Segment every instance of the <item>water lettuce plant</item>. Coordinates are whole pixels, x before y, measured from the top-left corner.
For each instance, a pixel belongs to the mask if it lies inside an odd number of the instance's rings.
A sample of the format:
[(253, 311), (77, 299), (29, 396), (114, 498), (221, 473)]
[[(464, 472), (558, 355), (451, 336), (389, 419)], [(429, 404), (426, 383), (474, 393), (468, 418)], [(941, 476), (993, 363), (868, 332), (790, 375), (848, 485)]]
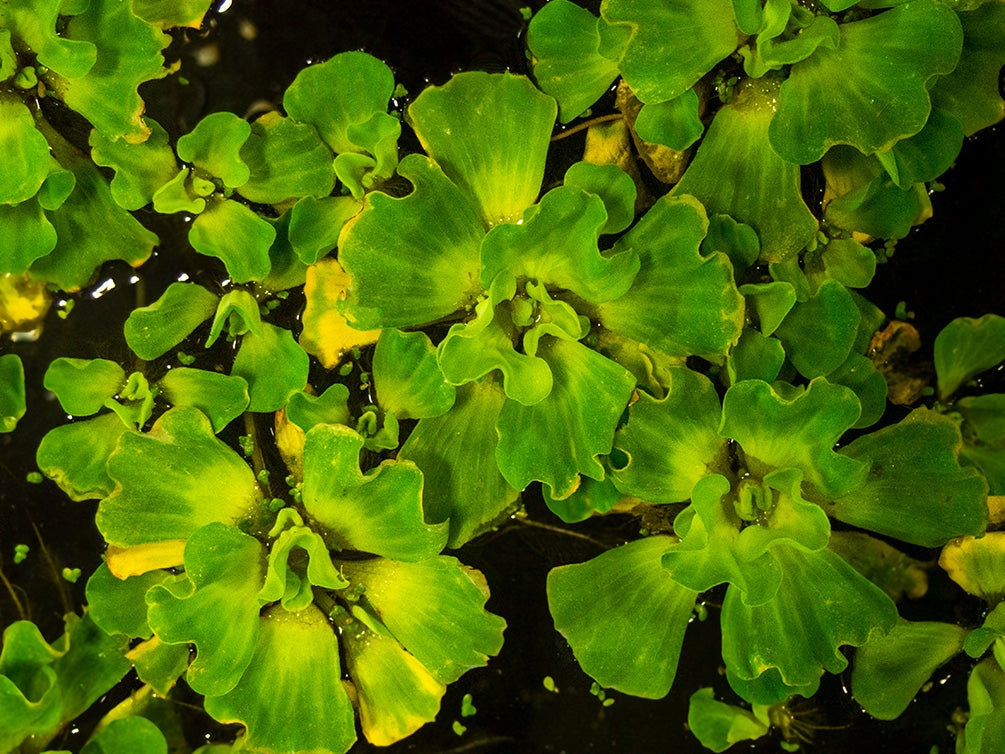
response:
[[(444, 718), (447, 689), (493, 667), (507, 623), (475, 563), (493, 559), (492, 533), (516, 518), (595, 543), (574, 526), (617, 521), (618, 544), (581, 563), (559, 558), (541, 585), (555, 629), (596, 687), (648, 699), (687, 695), (689, 739), (715, 751), (774, 734), (789, 751), (812, 739), (798, 706), (850, 666), (850, 695), (875, 719), (897, 719), (942, 664), (973, 659), (955, 728), (957, 752), (975, 754), (1005, 747), (1005, 544), (1005, 396), (983, 386), (1005, 359), (1005, 320), (997, 313), (955, 319), (929, 338), (933, 375), (905, 399), (894, 388), (901, 365), (888, 363), (886, 314), (868, 300), (874, 277), (899, 240), (934, 211), (929, 192), (969, 138), (1005, 116), (998, 80), (1005, 61), (1005, 2), (977, 1), (602, 0), (598, 15), (567, 0), (551, 0), (528, 19), (526, 71), (460, 71), (443, 83), (405, 93), (387, 63), (354, 50), (309, 65), (254, 119), (208, 105), (184, 127), (146, 114), (140, 87), (175, 72), (169, 42), (217, 17), (206, 0), (29, 0), (0, 7), (0, 209), (0, 327), (15, 334), (0, 357), (0, 433), (15, 444), (41, 410), (30, 398), (44, 393), (65, 417), (31, 447), (38, 471), (76, 505), (91, 505), (104, 548), (59, 636), (47, 639), (24, 605), (21, 587), (0, 572), (20, 619), (5, 618), (0, 664), (0, 752), (43, 752), (83, 726), (82, 752), (352, 751), (391, 745)], [(113, 328), (114, 349), (85, 344), (38, 366), (18, 345), (60, 325), (44, 312), (57, 291), (63, 317), (113, 258), (134, 266), (139, 281), (155, 248), (160, 272)], [(928, 590), (927, 558), (984, 607), (980, 616), (918, 620), (910, 604)], [(700, 687), (678, 672), (686, 649), (717, 614), (725, 684)], [(194, 706), (213, 731), (193, 747), (178, 705)], [(586, 130), (583, 149), (556, 141)], [(32, 556), (18, 544), (15, 566)]]

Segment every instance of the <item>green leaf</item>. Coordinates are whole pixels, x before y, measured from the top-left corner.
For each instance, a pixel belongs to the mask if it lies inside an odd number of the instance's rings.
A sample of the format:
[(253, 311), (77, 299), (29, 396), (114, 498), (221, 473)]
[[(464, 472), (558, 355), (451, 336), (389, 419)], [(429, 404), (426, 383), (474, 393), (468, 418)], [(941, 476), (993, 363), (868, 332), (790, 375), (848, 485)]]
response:
[(773, 120), (778, 94), (777, 84), (770, 80), (747, 80), (738, 90), (731, 101), (717, 112), (691, 163), (673, 190), (674, 195), (691, 194), (704, 204), (709, 213), (725, 214), (754, 228), (760, 240), (762, 261), (778, 262), (797, 253), (814, 238), (818, 223), (802, 198), (799, 167), (777, 155), (769, 143), (769, 127)]
[(213, 201), (194, 221), (188, 235), (189, 242), (198, 253), (219, 258), (224, 262), (231, 282), (244, 283), (265, 278), (270, 270), (269, 249), (276, 237), (275, 227), (246, 206), (232, 200)]
[(946, 544), (939, 559), (939, 564), (956, 583), (969, 593), (979, 597), (990, 604), (995, 605), (1005, 600), (1005, 541), (1005, 532), (989, 532), (979, 537), (968, 536)]
[(349, 389), (343, 384), (336, 383), (327, 388), (319, 397), (302, 392), (291, 394), (286, 407), (287, 418), (306, 432), (318, 424), (340, 424), (348, 426), (351, 422), (351, 415), (348, 407)]
[(123, 139), (116, 139), (101, 131), (92, 130), (89, 139), (92, 160), (98, 165), (115, 169), (115, 176), (111, 182), (111, 195), (118, 205), (128, 210), (137, 210), (152, 202), (155, 193), (178, 174), (178, 167), (174, 152), (169, 145), (167, 132), (154, 120), (144, 117), (143, 122), (151, 131), (149, 138), (144, 142), (136, 144)]
[(245, 745), (253, 750), (313, 752), (329, 754), (344, 754), (356, 740), (353, 709), (340, 678), (339, 648), (335, 633), (323, 614), (313, 606), (297, 613), (290, 613), (277, 606), (265, 613), (261, 619), (253, 655), (244, 675), (234, 689), (223, 695), (206, 697), (205, 710), (221, 723), (239, 722), (246, 726)]
[[(839, 674), (849, 662), (839, 649), (841, 645), (862, 646), (874, 631), (887, 632), (895, 625), (898, 618), (896, 607), (884, 593), (861, 576), (838, 556), (826, 549), (808, 553), (786, 546), (772, 551), (781, 566), (783, 577), (775, 598), (763, 605), (751, 606), (742, 601), (740, 591), (732, 588), (726, 592), (721, 619), (723, 636), (722, 655), (730, 674), (741, 681), (749, 681), (775, 670), (781, 682), (789, 686), (815, 690), (823, 670)], [(748, 698), (751, 703), (774, 704), (785, 698)]]
[(86, 593), (89, 615), (96, 625), (107, 634), (120, 634), (133, 638), (149, 639), (153, 634), (147, 621), (147, 607), (145, 595), (149, 589), (171, 577), (169, 571), (157, 570), (124, 579), (120, 579), (112, 574), (107, 564), (103, 562), (87, 580)]
[(397, 117), (384, 113), (376, 113), (368, 121), (350, 127), (347, 132), (348, 138), (368, 152), (374, 155), (351, 152), (341, 154), (336, 157), (333, 165), (336, 176), (356, 200), (361, 199), (366, 191), (374, 187), (382, 179), (386, 179), (392, 175), (397, 164), (397, 143), (401, 130), (401, 122)]
[(916, 183), (934, 180), (951, 167), (961, 150), (964, 138), (963, 128), (958, 119), (934, 106), (923, 129), (913, 136), (900, 140), (887, 152), (877, 152), (876, 156), (884, 166), (893, 181), (902, 189), (907, 189)]
[(207, 348), (213, 345), (223, 332), (226, 325), (227, 339), (232, 341), (248, 333), (260, 338), (264, 336), (264, 330), (261, 319), (261, 312), (258, 302), (248, 290), (237, 288), (229, 291), (218, 300), (214, 317), (206, 343)]
[(545, 399), (532, 406), (525, 406), (514, 400), (506, 400), (498, 418), (499, 443), (495, 451), (499, 469), (510, 485), (522, 490), (533, 480), (541, 481), (550, 486), (552, 495), (558, 499), (565, 498), (579, 486), (581, 474), (598, 480), (603, 478), (604, 470), (596, 458), (611, 451), (615, 427), (635, 388), (635, 379), (628, 371), (580, 343), (557, 338), (550, 338), (539, 345), (538, 354), (550, 367), (554, 380), (552, 390)]
[(829, 374), (846, 362), (855, 342), (861, 317), (861, 313), (845, 287), (837, 281), (828, 279), (822, 282), (816, 293), (805, 302), (797, 302), (775, 331), (775, 335), (782, 343), (788, 358), (794, 367), (808, 380)]
[(251, 660), (259, 624), (259, 610), (264, 601), (256, 597), (265, 580), (265, 549), (257, 540), (228, 524), (213, 521), (192, 533), (184, 547), (185, 575), (150, 588), (146, 596), (149, 626), (161, 640), (171, 644), (194, 643), (198, 652), (190, 665), (186, 677), (188, 684), (198, 693), (215, 696), (226, 693), (235, 687)]
[(814, 287), (818, 287), (825, 280), (830, 278), (849, 288), (864, 288), (873, 280), (877, 262), (875, 252), (851, 238), (844, 239), (831, 239), (815, 254), (808, 253), (804, 263), (809, 279), (814, 280)]
[(622, 296), (631, 286), (639, 268), (638, 256), (630, 248), (609, 256), (602, 255), (596, 242), (608, 218), (602, 197), (569, 185), (550, 190), (535, 208), (534, 214), (520, 224), (507, 223), (492, 229), (485, 237), (481, 250), (481, 283), (487, 289), (503, 274), (515, 286), (517, 279), (526, 279), (559, 288), (568, 289), (589, 303), (600, 304)]
[(350, 428), (338, 425), (321, 424), (308, 431), (304, 453), (304, 505), (316, 521), (325, 527), (329, 541), (347, 547), (405, 561), (416, 561), (440, 553), (447, 541), (447, 526), (443, 524), (429, 525), (424, 522), (421, 495), (423, 480), (420, 470), (411, 461), (385, 462), (372, 471), (364, 475), (359, 469), (359, 453), (363, 445), (363, 438)]
[(109, 544), (125, 547), (155, 542), (188, 539), (195, 531), (212, 522), (235, 523), (251, 517), (255, 513), (261, 497), (253, 472), (235, 452), (216, 438), (208, 419), (198, 409), (183, 407), (169, 410), (161, 416), (148, 433), (125, 433), (108, 461), (108, 474), (116, 483), (115, 491), (101, 502), (96, 517), (97, 526)]
[(693, 693), (689, 699), (688, 718), (688, 726), (704, 747), (714, 752), (723, 752), (739, 741), (754, 740), (768, 734), (770, 725), (751, 711), (719, 701), (714, 698), (714, 690), (710, 687), (704, 687)]
[(750, 326), (745, 327), (737, 344), (731, 351), (726, 363), (727, 374), (730, 385), (746, 380), (759, 380), (770, 383), (776, 380), (785, 360), (785, 351), (778, 338), (766, 337)]
[(709, 224), (700, 204), (691, 197), (660, 198), (660, 200), (614, 246), (614, 253), (630, 248), (639, 254), (641, 266), (632, 286), (624, 296), (597, 306), (597, 316), (606, 328), (652, 346), (670, 356), (679, 357), (698, 355), (711, 357), (724, 355), (739, 337), (743, 323), (743, 300), (733, 282), (733, 270), (725, 254), (716, 252), (702, 258), (699, 247)]
[(967, 630), (960, 626), (936, 622), (914, 622), (901, 619), (886, 635), (873, 638), (857, 650), (851, 680), (853, 697), (872, 716), (882, 720), (893, 720), (903, 713), (935, 669), (961, 651)]
[(129, 643), (125, 636), (110, 636), (100, 629), (85, 612), (81, 617), (69, 612), (64, 618), (66, 632), (53, 644), (53, 648), (61, 653), (52, 664), (62, 700), (61, 722), (68, 722), (81, 714), (117, 684), (130, 669), (130, 663), (123, 657)]
[(833, 144), (850, 144), (866, 154), (890, 148), (898, 140), (917, 133), (924, 127), (931, 107), (926, 83), (935, 75), (951, 73), (959, 59), (964, 35), (956, 14), (937, 0), (917, 0), (865, 19), (840, 25), (841, 42), (835, 49), (818, 48), (812, 57), (795, 64), (781, 89), (777, 113), (770, 126), (771, 145), (785, 160), (802, 165), (819, 160)]
[(366, 123), (376, 114), (385, 113), (395, 86), (391, 70), (381, 61), (365, 53), (353, 51), (338, 54), (323, 63), (309, 66), (301, 71), (283, 95), (283, 106), (290, 118), (311, 124), (316, 127), (322, 138), (335, 153), (359, 152), (367, 146), (354, 140), (349, 132), (353, 126)]
[(418, 419), (442, 415), (454, 405), (456, 389), (446, 382), (436, 359), (436, 351), (427, 335), (420, 332), (407, 333), (394, 329), (385, 329), (378, 340), (373, 359), (373, 372), (379, 404), (386, 411), (392, 412), (400, 419)]
[(14, 206), (0, 205), (0, 266), (0, 273), (22, 275), (38, 259), (50, 253), (57, 245), (57, 235), (55, 229), (46, 217), (42, 207), (37, 199), (30, 199)]
[(116, 395), (123, 386), (126, 378), (125, 372), (119, 364), (105, 359), (82, 359), (58, 358), (52, 362), (46, 371), (43, 383), (45, 388), (55, 393), (64, 411), (73, 416), (89, 416), (96, 413), (104, 407), (106, 400)]
[(289, 230), (289, 240), (299, 259), (306, 264), (313, 264), (336, 246), (343, 226), (362, 209), (362, 204), (352, 197), (344, 196), (317, 198), (308, 195), (299, 200), (294, 206), (291, 212)]
[(217, 296), (198, 284), (177, 282), (169, 285), (159, 299), (150, 305), (134, 309), (127, 317), (123, 330), (127, 344), (140, 359), (149, 361), (162, 356), (183, 340), (215, 311), (219, 301)]
[(746, 284), (739, 287), (739, 291), (744, 297), (757, 317), (758, 329), (762, 335), (769, 336), (774, 332), (791, 310), (796, 302), (796, 290), (789, 282), (781, 281), (768, 283), (758, 284)]
[(404, 563), (382, 558), (346, 561), (341, 568), (351, 583), (362, 585), (364, 600), (396, 639), (442, 684), (452, 683), (470, 669), (483, 666), (502, 648), (505, 620), (483, 609), (489, 593), (481, 572), (463, 565), (452, 556), (440, 555), (413, 563)]
[(240, 188), (250, 179), (250, 169), (241, 156), (242, 149), (251, 135), (251, 124), (232, 113), (224, 111), (210, 114), (201, 119), (191, 132), (179, 137), (176, 148), (179, 158), (204, 171), (209, 175), (218, 178), (229, 188)]
[(836, 453), (832, 449), (844, 433), (858, 418), (860, 411), (858, 400), (850, 389), (817, 378), (804, 388), (781, 392), (773, 386), (758, 380), (749, 380), (734, 384), (725, 394), (719, 433), (740, 443), (748, 466), (756, 471), (758, 463), (775, 468), (795, 467), (802, 470), (806, 479), (830, 500), (862, 486), (868, 467), (867, 463)]
[(1005, 673), (994, 658), (988, 658), (975, 666), (968, 679), (967, 694), (970, 705), (970, 713), (965, 727), (963, 741), (965, 754), (992, 754), (1005, 746)]
[[(257, 597), (259, 604), (280, 601), (284, 609), (294, 612), (304, 609), (314, 600), (312, 585), (328, 589), (343, 589), (350, 585), (334, 566), (326, 544), (319, 535), (304, 526), (298, 524), (280, 532), (270, 548), (266, 578)], [(270, 536), (274, 536), (278, 528), (286, 524), (280, 513), (275, 527), (270, 531)], [(294, 548), (301, 550), (294, 557), (295, 568), (290, 566), (291, 554)], [(299, 514), (294, 514), (293, 521), (300, 521)], [(305, 559), (307, 563), (306, 569), (302, 566)]]
[(231, 370), (232, 375), (243, 378), (247, 382), (250, 399), (247, 410), (254, 412), (270, 412), (278, 410), (284, 406), (290, 395), (303, 389), (307, 382), (309, 367), (309, 358), (293, 338), (291, 331), (262, 322), (262, 337), (249, 333), (244, 336)]
[(734, 23), (731, 0), (687, 0), (670, 4), (656, 0), (605, 0), (601, 10), (602, 18), (609, 23), (626, 27), (631, 31), (630, 39), (619, 62), (619, 68), (626, 82), (643, 102), (663, 102), (680, 96), (716, 65), (734, 51), (740, 42), (740, 34)]
[(831, 550), (839, 555), (864, 576), (886, 592), (895, 602), (899, 602), (905, 595), (912, 599), (923, 597), (928, 588), (928, 571), (930, 564), (910, 557), (883, 540), (858, 531), (832, 531), (828, 545)]
[(861, 406), (860, 418), (852, 426), (853, 430), (871, 426), (881, 419), (886, 409), (888, 386), (885, 378), (877, 369), (871, 360), (860, 354), (852, 352), (843, 365), (829, 374), (827, 378), (829, 382), (845, 386), (853, 390), (858, 398)]
[(698, 96), (693, 87), (670, 101), (645, 104), (640, 111), (635, 123), (635, 130), (639, 137), (650, 144), (660, 144), (678, 151), (683, 151), (699, 139), (704, 131), (704, 126), (700, 118), (700, 105)]
[(455, 402), (451, 410), (441, 416), (420, 420), (401, 448), (398, 458), (413, 461), (422, 471), (424, 477), (423, 504), (427, 520), (436, 522), (449, 521), (450, 532), (448, 547), (457, 548), (505, 516), (519, 493), (506, 482), (497, 465), (496, 456), (499, 435), (496, 430), (496, 422), (506, 397), (501, 386), (489, 377), (480, 382), (466, 384), (457, 389)]
[(726, 214), (712, 214), (708, 219), (707, 233), (701, 244), (701, 250), (704, 256), (708, 256), (717, 251), (723, 252), (731, 260), (735, 277), (738, 282), (744, 271), (758, 260), (760, 252), (760, 243), (756, 232), (751, 226), (737, 222)]
[(356, 704), (359, 710), (361, 730), (368, 741), (375, 746), (387, 746), (412, 734), (426, 723), (434, 720), (439, 712), (441, 699), (446, 689), (414, 656), (406, 652), (398, 642), (391, 638), (374, 633), (358, 622), (340, 629), (340, 636), (344, 644), (347, 669), (358, 694)]
[(206, 208), (206, 199), (194, 192), (189, 176), (191, 172), (191, 168), (185, 167), (178, 171), (174, 177), (155, 191), (152, 198), (154, 211), (164, 214), (171, 214), (181, 212), (192, 214), (198, 214)]
[(598, 481), (587, 477), (582, 479), (579, 487), (569, 496), (561, 500), (555, 499), (548, 490), (544, 490), (546, 504), (550, 511), (567, 523), (576, 523), (588, 519), (595, 513), (608, 513), (624, 496), (611, 480), (609, 463), (605, 463), (605, 479)]
[(619, 165), (611, 164), (600, 165), (585, 161), (580, 161), (572, 165), (566, 172), (564, 179), (564, 185), (577, 187), (598, 196), (603, 200), (607, 215), (607, 221), (600, 230), (600, 234), (609, 234), (618, 233), (628, 228), (634, 220), (637, 191), (634, 181)]
[(26, 412), (24, 373), (23, 365), (19, 356), (15, 354), (5, 354), (0, 357), (0, 433), (5, 433), (13, 431), (18, 421)]
[(999, 3), (989, 2), (972, 11), (958, 14), (963, 27), (963, 49), (959, 63), (952, 72), (939, 78), (932, 89), (932, 101), (936, 107), (946, 111), (962, 123), (965, 135), (969, 136), (1000, 121), (1005, 113), (1005, 101), (1001, 96), (998, 83), (1001, 69), (1005, 62), (1005, 47), (1001, 43), (1005, 30), (1005, 9)]
[(286, 118), (270, 111), (251, 124), (250, 136), (240, 149), (240, 157), (250, 170), (250, 178), (240, 185), (240, 194), (251, 201), (266, 204), (277, 204), (294, 197), (327, 197), (334, 187), (334, 174), (331, 162), (332, 154), (313, 126)]
[(480, 291), (478, 280), (480, 268), (479, 249), (484, 233), (482, 225), (468, 198), (443, 173), (436, 164), (420, 155), (408, 155), (399, 166), (399, 174), (413, 184), (414, 192), (398, 200), (377, 191), (367, 195), (364, 210), (344, 231), (339, 247), (339, 260), (351, 279), (344, 304), (339, 307), (353, 327), (361, 330), (423, 324), (437, 320), (469, 304)]
[(682, 367), (671, 369), (667, 392), (663, 399), (657, 400), (647, 393), (639, 392), (638, 400), (630, 406), (627, 424), (617, 429), (614, 446), (626, 459), (612, 470), (612, 481), (621, 492), (656, 504), (682, 502), (690, 498), (692, 489), (699, 479), (713, 472), (725, 441), (717, 432), (720, 419), (720, 404), (714, 386), (705, 376)]
[[(464, 194), (471, 196), (486, 226), (519, 220), (525, 209), (534, 203), (540, 190), (549, 142), (557, 110), (555, 101), (540, 92), (527, 78), (510, 74), (490, 74), (479, 71), (468, 71), (453, 76), (445, 86), (426, 88), (408, 108), (409, 121), (427, 153)], [(483, 113), (492, 113), (492, 118), (477, 117)]]
[(55, 672), (51, 666), (60, 653), (46, 642), (35, 624), (26, 620), (18, 620), (5, 627), (0, 658), (0, 749), (13, 752), (26, 737), (55, 730), (60, 721), (62, 699)]
[(567, 0), (554, 0), (543, 7), (532, 17), (527, 29), (527, 45), (535, 61), (533, 67), (534, 77), (542, 91), (556, 99), (559, 104), (559, 119), (565, 124), (578, 117), (593, 104), (607, 91), (618, 74), (617, 63), (601, 55), (602, 40), (598, 27), (599, 19), (588, 11)]
[(961, 441), (958, 427), (947, 417), (920, 407), (898, 423), (857, 439), (841, 450), (841, 455), (869, 465), (865, 483), (845, 496), (836, 496), (827, 511), (839, 520), (882, 534), (927, 547), (939, 547), (954, 537), (982, 534), (987, 524), (986, 482), (976, 470), (959, 466), (958, 451)]
[(108, 412), (91, 419), (79, 421), (50, 430), (43, 438), (36, 453), (36, 462), (40, 470), (51, 479), (73, 500), (104, 498), (113, 492), (116, 483), (107, 474), (106, 464), (120, 437), (131, 429), (114, 413)]
[(169, 371), (160, 381), (159, 385), (165, 397), (175, 406), (187, 406), (197, 408), (208, 417), (215, 432), (219, 433), (234, 419), (241, 415), (247, 408), (249, 403), (248, 386), (243, 378), (225, 375), (206, 370), (178, 367)]
[(129, 651), (126, 656), (136, 670), (138, 678), (153, 689), (159, 696), (166, 697), (189, 665), (189, 646), (185, 644), (170, 644), (162, 642), (157, 636), (138, 644)]
[(133, 754), (167, 754), (168, 746), (164, 735), (156, 725), (145, 717), (135, 716), (111, 720), (108, 724), (97, 731), (81, 750), (82, 754), (116, 754), (127, 751)]
[(0, 204), (16, 205), (29, 199), (37, 193), (49, 172), (49, 146), (44, 136), (35, 126), (34, 118), (28, 108), (18, 100), (5, 95), (0, 98), (0, 160), (6, 167), (0, 180)]
[(962, 648), (972, 659), (979, 659), (995, 644), (995, 657), (997, 657), (1001, 642), (998, 641), (1005, 635), (1005, 603), (999, 603), (985, 615), (982, 625), (968, 633)]
[[(118, 258), (134, 266), (139, 266), (148, 258), (159, 241), (157, 236), (148, 230), (113, 200), (108, 183), (89, 159), (75, 159), (70, 167), (75, 178), (75, 188), (58, 211), (46, 211), (46, 217), (55, 229), (58, 241), (50, 254), (39, 259), (30, 268), (32, 277), (54, 283), (66, 291), (75, 291), (86, 285), (103, 262)], [(92, 228), (102, 228), (100, 235), (88, 231)]]
[(987, 314), (978, 319), (962, 317), (955, 319), (942, 329), (936, 338), (934, 348), (935, 367), (938, 377), (938, 391), (941, 399), (946, 400), (962, 385), (978, 374), (1005, 360), (1005, 318), (995, 314)]
[(14, 38), (21, 41), (36, 53), (39, 62), (45, 66), (68, 78), (77, 78), (86, 74), (95, 64), (97, 52), (94, 42), (68, 39), (56, 32), (58, 14), (62, 12), (62, 0), (36, 0), (14, 6), (9, 4), (4, 10), (4, 26), (11, 31)]
[(150, 129), (143, 121), (144, 102), (136, 90), (141, 84), (168, 75), (161, 52), (171, 42), (170, 37), (133, 15), (131, 4), (110, 0), (90, 0), (84, 12), (69, 19), (62, 37), (93, 44), (97, 52), (95, 64), (82, 76), (60, 70), (58, 66), (50, 66), (58, 76), (48, 76), (47, 84), (73, 110), (87, 118), (94, 127), (111, 138), (122, 138), (135, 143), (144, 141), (150, 134)]
[(610, 550), (588, 562), (552, 569), (547, 578), (548, 602), (557, 630), (569, 643), (581, 668), (603, 686), (644, 698), (661, 698), (669, 692), (674, 679), (685, 632), (698, 594), (677, 584), (661, 564), (662, 555), (673, 542), (673, 538), (661, 536), (647, 538)]

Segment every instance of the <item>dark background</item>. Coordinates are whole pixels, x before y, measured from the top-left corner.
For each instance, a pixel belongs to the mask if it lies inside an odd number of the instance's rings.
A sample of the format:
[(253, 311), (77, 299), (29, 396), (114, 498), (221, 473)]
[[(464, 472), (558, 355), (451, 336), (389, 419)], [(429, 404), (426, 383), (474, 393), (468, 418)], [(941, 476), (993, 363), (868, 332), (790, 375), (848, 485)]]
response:
[[(493, 595), (488, 607), (508, 620), (505, 647), (487, 668), (472, 671), (449, 689), (437, 721), (384, 752), (394, 753), (625, 752), (705, 752), (685, 727), (688, 697), (700, 686), (714, 685), (724, 696), (729, 690), (720, 674), (717, 593), (709, 594), (709, 619), (689, 627), (674, 689), (664, 701), (641, 700), (610, 692), (615, 704), (603, 708), (561, 636), (554, 631), (544, 596), (545, 575), (554, 566), (586, 560), (634, 535), (638, 525), (618, 516), (575, 526), (573, 536), (530, 494), (529, 517), (554, 529), (515, 521), (461, 549), (459, 558), (485, 572)], [(301, 68), (345, 50), (362, 49), (386, 61), (413, 97), (426, 85), (444, 83), (453, 72), (472, 69), (526, 72), (521, 6), (540, 7), (540, 0), (236, 0), (224, 13), (211, 13), (202, 29), (176, 33), (184, 86), (174, 76), (142, 87), (149, 111), (176, 139), (208, 113), (225, 109), (245, 116), (279, 105), (283, 92)], [(128, 365), (131, 358), (118, 328), (132, 308), (153, 300), (182, 267), (196, 277), (214, 273), (200, 267), (206, 259), (190, 256), (180, 265), (177, 249), (185, 247), (177, 229), (151, 213), (139, 218), (162, 236), (162, 245), (153, 259), (137, 272), (118, 262), (104, 266), (92, 287), (73, 296), (77, 307), (64, 321), (50, 310), (40, 342), (0, 344), (0, 351), (20, 353), (26, 364), (29, 412), (14, 433), (0, 436), (0, 552), (4, 573), (28, 594), (25, 602), (50, 642), (61, 632), (61, 613), (82, 602), (85, 578), (97, 564), (103, 543), (93, 524), (95, 502), (72, 503), (52, 484), (28, 485), (24, 476), (34, 469), (34, 450), (46, 430), (65, 421), (59, 406), (40, 388), (45, 367), (57, 356), (112, 358)], [(1001, 216), (1005, 201), (1002, 180), (1005, 145), (997, 128), (967, 142), (956, 166), (941, 179), (947, 190), (932, 196), (935, 216), (898, 245), (894, 259), (881, 266), (866, 296), (890, 315), (903, 300), (923, 338), (922, 356), (930, 359), (934, 334), (954, 317), (1005, 312), (1005, 229)], [(812, 732), (811, 752), (875, 751), (928, 752), (935, 743), (943, 753), (954, 750), (948, 727), (954, 708), (966, 705), (965, 680), (971, 663), (964, 657), (937, 671), (933, 690), (920, 696), (899, 720), (881, 724), (863, 715), (846, 692), (847, 676), (826, 676), (820, 694), (802, 706), (801, 719), (825, 727)], [(929, 599), (941, 620), (978, 621), (980, 605), (967, 599), (935, 569)], [(198, 716), (189, 717), (191, 743), (231, 733)], [(54, 576), (64, 564), (82, 568), (85, 575), (73, 586)], [(737, 747), (730, 751), (779, 751), (776, 737)], [(5, 590), (0, 589), (0, 624), (18, 617)], [(22, 541), (32, 545), (28, 562), (13, 565), (13, 546)], [(52, 745), (78, 750), (89, 729), (83, 724), (79, 733)], [(460, 717), (463, 694), (472, 693), (477, 715)], [(118, 689), (101, 706), (106, 711), (130, 689)], [(93, 295), (106, 279), (117, 284), (109, 293)], [(558, 694), (544, 689), (543, 677), (553, 676)], [(565, 140), (570, 150), (582, 147), (582, 135)], [(451, 728), (456, 719), (469, 729), (459, 738)], [(379, 750), (363, 742), (352, 749), (355, 754)], [(48, 565), (41, 542), (52, 552)]]

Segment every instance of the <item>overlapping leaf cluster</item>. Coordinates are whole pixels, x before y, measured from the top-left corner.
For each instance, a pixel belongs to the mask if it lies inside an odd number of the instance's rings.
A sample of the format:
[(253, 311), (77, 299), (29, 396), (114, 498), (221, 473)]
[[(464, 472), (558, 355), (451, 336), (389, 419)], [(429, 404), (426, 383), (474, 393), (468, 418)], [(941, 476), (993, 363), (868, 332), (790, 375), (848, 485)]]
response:
[[(824, 675), (847, 667), (842, 645), (860, 647), (852, 691), (871, 714), (895, 718), (936, 666), (962, 649), (981, 661), (970, 680), (971, 715), (960, 750), (996, 751), (1005, 713), (1001, 565), (988, 499), (1005, 491), (1005, 406), (1000, 395), (971, 394), (970, 381), (1005, 358), (1002, 317), (955, 321), (935, 340), (936, 400), (883, 427), (888, 384), (869, 356), (884, 315), (862, 295), (890, 243), (929, 213), (927, 188), (955, 159), (963, 139), (1003, 117), (997, 77), (1005, 59), (1005, 3), (983, 2), (603, 1), (599, 18), (566, 0), (551, 0), (528, 27), (534, 76), (466, 72), (416, 95), (401, 113), (392, 70), (364, 52), (343, 53), (300, 72), (275, 110), (253, 121), (214, 111), (175, 141), (144, 112), (135, 87), (163, 74), (164, 28), (201, 23), (206, 2), (31, 2), (0, 9), (0, 157), (0, 271), (72, 291), (86, 285), (110, 250), (139, 265), (158, 241), (131, 213), (144, 209), (186, 222), (189, 247), (220, 272), (213, 285), (180, 278), (122, 323), (131, 361), (56, 358), (43, 381), (73, 421), (48, 432), (37, 451), (37, 466), (74, 500), (94, 499), (107, 554), (87, 585), (88, 608), (52, 646), (25, 620), (6, 629), (0, 667), (0, 751), (49, 739), (134, 667), (145, 686), (133, 709), (114, 711), (84, 750), (167, 750), (151, 709), (183, 678), (219, 722), (243, 724), (235, 749), (346, 752), (361, 733), (378, 746), (398, 741), (437, 716), (446, 686), (500, 651), (504, 621), (484, 609), (489, 590), (481, 574), (445, 553), (501, 523), (539, 481), (547, 506), (568, 524), (613, 511), (635, 511), (663, 525), (590, 561), (553, 569), (546, 584), (553, 619), (585, 671), (605, 686), (652, 699), (670, 692), (688, 625), (710, 591), (721, 594), (722, 656), (729, 685), (753, 710), (723, 704), (707, 688), (693, 695), (689, 727), (712, 749), (766, 734), (791, 695), (812, 696)], [(992, 609), (980, 628), (904, 622), (895, 601), (925, 590), (890, 540), (943, 550), (943, 567)], [(551, 134), (595, 103), (618, 77), (622, 118), (590, 130), (612, 134), (618, 155), (587, 147), (584, 160), (552, 169)], [(12, 432), (25, 411), (24, 368), (16, 355), (0, 356), (0, 431)], [(43, 117), (39, 96), (55, 96), (93, 125), (86, 156)], [(675, 185), (657, 200), (625, 154), (630, 139), (663, 180)], [(807, 205), (801, 179), (819, 169), (826, 187), (821, 211)], [(402, 129), (411, 129), (424, 152), (398, 156)], [(302, 289), (306, 308), (284, 319)]]

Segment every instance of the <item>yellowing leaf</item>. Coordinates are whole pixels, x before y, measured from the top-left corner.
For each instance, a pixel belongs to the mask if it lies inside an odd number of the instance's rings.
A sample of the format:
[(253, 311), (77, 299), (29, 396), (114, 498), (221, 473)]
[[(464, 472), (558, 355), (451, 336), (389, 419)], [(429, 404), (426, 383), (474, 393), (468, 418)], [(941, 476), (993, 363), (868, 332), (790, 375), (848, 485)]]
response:
[(303, 317), (304, 327), (300, 342), (302, 348), (319, 359), (324, 366), (329, 369), (338, 363), (344, 353), (351, 348), (376, 342), (380, 333), (380, 329), (363, 331), (351, 328), (345, 317), (335, 309), (335, 301), (344, 298), (350, 277), (335, 259), (324, 259), (308, 268), (305, 287), (307, 303)]
[(186, 539), (177, 539), (123, 547), (110, 545), (106, 552), (106, 561), (109, 569), (113, 575), (120, 579), (143, 574), (157, 569), (174, 567), (182, 564)]

